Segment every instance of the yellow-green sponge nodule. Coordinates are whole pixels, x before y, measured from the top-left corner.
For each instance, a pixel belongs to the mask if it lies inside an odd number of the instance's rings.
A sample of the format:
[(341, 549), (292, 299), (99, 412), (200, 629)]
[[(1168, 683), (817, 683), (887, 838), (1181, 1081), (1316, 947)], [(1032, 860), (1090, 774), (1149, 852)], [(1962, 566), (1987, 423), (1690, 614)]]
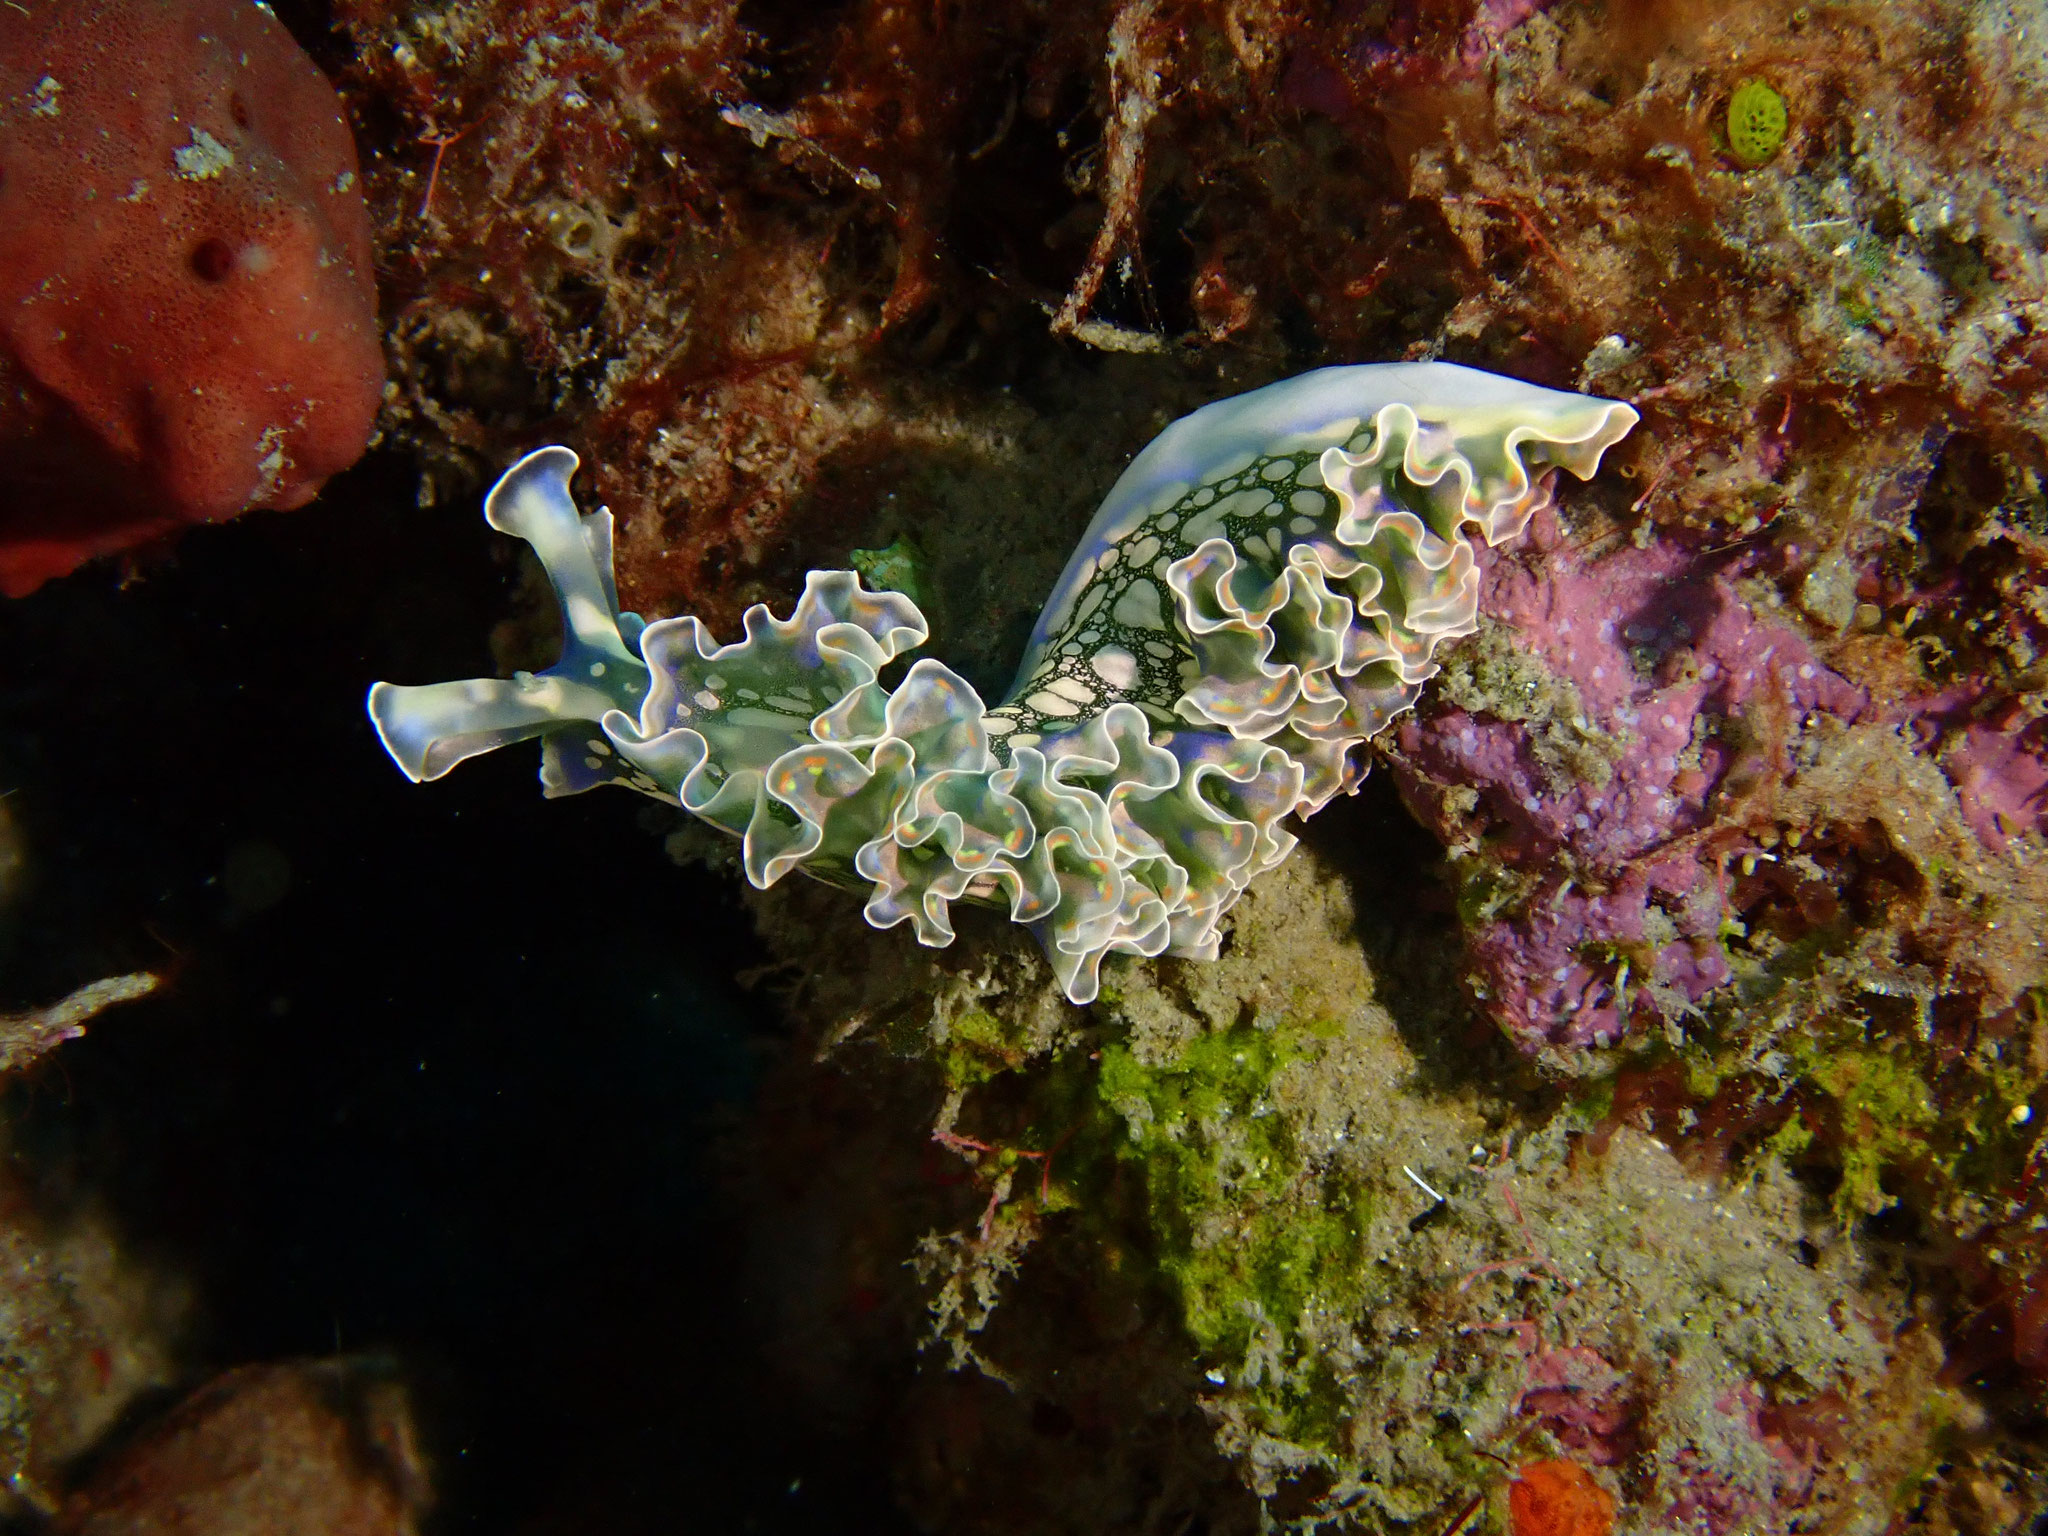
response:
[(1784, 97), (1764, 79), (1752, 78), (1741, 83), (1731, 96), (1727, 119), (1727, 136), (1732, 153), (1746, 167), (1761, 166), (1775, 155), (1784, 142), (1788, 127), (1788, 113)]

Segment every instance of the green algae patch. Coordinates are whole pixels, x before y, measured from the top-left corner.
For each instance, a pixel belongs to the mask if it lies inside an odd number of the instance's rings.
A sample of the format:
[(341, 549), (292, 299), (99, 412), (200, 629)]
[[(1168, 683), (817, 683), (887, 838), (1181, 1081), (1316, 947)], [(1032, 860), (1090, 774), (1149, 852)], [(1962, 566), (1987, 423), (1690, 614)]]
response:
[(1097, 1093), (1126, 1127), (1121, 1156), (1141, 1166), (1159, 1266), (1177, 1288), (1186, 1327), (1204, 1358), (1218, 1365), (1210, 1380), (1252, 1389), (1265, 1428), (1306, 1446), (1335, 1445), (1349, 1412), (1331, 1372), (1302, 1343), (1315, 1317), (1353, 1314), (1367, 1302), (1369, 1289), (1361, 1234), (1372, 1213), (1364, 1190), (1335, 1167), (1319, 1167), (1302, 1153), (1274, 1097), (1275, 1078), (1291, 1064), (1318, 1060), (1335, 1026), (1286, 1022), (1270, 1029), (1243, 1026), (1201, 1036), (1162, 1064), (1148, 1064), (1121, 1045), (1103, 1050)]
[(948, 1088), (963, 1089), (974, 1087), (1022, 1065), (1031, 1056), (1034, 1043), (989, 1011), (976, 1009), (964, 1011), (950, 1021), (944, 1040), (939, 1044), (939, 1060)]
[(1939, 1117), (1925, 1081), (1909, 1066), (1882, 1051), (1840, 1051), (1815, 1064), (1811, 1079), (1835, 1100), (1841, 1126), (1842, 1181), (1836, 1196), (1837, 1212), (1845, 1218), (1880, 1212), (1896, 1202), (1881, 1183), (1885, 1168), (1926, 1156), (1928, 1131)]

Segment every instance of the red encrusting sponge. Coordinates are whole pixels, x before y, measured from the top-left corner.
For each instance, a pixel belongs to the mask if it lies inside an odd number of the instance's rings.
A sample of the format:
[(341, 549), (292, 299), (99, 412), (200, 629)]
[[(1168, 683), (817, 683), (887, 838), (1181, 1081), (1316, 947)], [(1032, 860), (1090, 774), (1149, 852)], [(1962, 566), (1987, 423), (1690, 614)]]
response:
[(337, 93), (274, 17), (249, 0), (27, 0), (0, 8), (0, 594), (19, 596), (91, 559), (160, 539), (187, 523), (223, 520), (253, 507), (300, 507), (363, 451), (384, 383), (367, 219), (353, 144)]

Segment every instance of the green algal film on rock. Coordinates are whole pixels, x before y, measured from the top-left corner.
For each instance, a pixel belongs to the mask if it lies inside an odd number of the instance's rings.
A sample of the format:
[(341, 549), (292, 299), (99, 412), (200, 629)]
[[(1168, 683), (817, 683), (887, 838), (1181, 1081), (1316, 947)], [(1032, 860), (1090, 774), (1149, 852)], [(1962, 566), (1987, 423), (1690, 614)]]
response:
[[(866, 918), (878, 928), (909, 922), (925, 945), (951, 942), (953, 901), (1001, 905), (1036, 933), (1070, 999), (1091, 1001), (1106, 954), (1215, 956), (1219, 920), (1250, 881), (1294, 846), (1282, 818), (1315, 811), (1363, 775), (1358, 748), (1416, 700), (1440, 643), (1476, 627), (1479, 582), (1471, 534), (1494, 545), (1516, 536), (1550, 499), (1557, 470), (1587, 478), (1638, 418), (1630, 407), (1442, 363), (1327, 368), (1198, 409), (1153, 440), (1112, 488), (1044, 607), (1010, 693), (990, 707), (957, 672), (915, 652), (929, 626), (908, 595), (867, 589), (855, 571), (813, 571), (788, 619), (757, 605), (743, 615), (744, 639), (721, 646), (693, 616), (646, 623), (616, 605), (608, 512), (579, 516), (568, 487), (578, 460), (567, 448), (544, 448), (516, 463), (486, 499), (486, 519), (534, 546), (562, 602), (562, 660), (545, 672), (415, 687), (376, 683), (368, 710), (391, 756), (413, 780), (435, 779), (466, 758), (530, 736), (543, 740), (542, 783), (550, 797), (617, 782), (681, 806), (741, 840), (747, 878), (764, 888), (794, 869), (866, 894)], [(893, 688), (880, 675), (899, 659), (911, 662)]]
[[(1104, 1048), (1097, 1094), (1123, 1123), (1122, 1151), (1143, 1170), (1163, 1270), (1176, 1285), (1189, 1334), (1203, 1357), (1234, 1371), (1258, 1348), (1295, 1358), (1303, 1319), (1320, 1310), (1347, 1314), (1365, 1303), (1369, 1284), (1360, 1235), (1372, 1212), (1367, 1194), (1334, 1169), (1318, 1168), (1302, 1151), (1273, 1098), (1275, 1078), (1291, 1062), (1316, 1060), (1319, 1028), (1285, 1021), (1272, 1030), (1245, 1026), (1200, 1036), (1171, 1061), (1147, 1066), (1122, 1045)], [(1334, 1444), (1343, 1413), (1312, 1362), (1303, 1361), (1303, 1379), (1269, 1383), (1262, 1395), (1276, 1429), (1318, 1444)]]

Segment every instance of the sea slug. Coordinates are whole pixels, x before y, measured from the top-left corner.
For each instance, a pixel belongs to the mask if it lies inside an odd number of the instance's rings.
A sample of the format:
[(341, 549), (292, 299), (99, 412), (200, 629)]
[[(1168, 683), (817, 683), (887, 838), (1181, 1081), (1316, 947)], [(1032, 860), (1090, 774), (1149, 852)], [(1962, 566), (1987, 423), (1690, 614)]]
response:
[(514, 464), (485, 501), (488, 522), (533, 544), (561, 599), (563, 657), (546, 672), (415, 687), (374, 684), (368, 711), (394, 761), (414, 781), (438, 778), (464, 759), (531, 736), (543, 739), (542, 784), (550, 797), (617, 782), (672, 802), (742, 839), (747, 877), (763, 889), (793, 869), (867, 894), (866, 918), (879, 928), (910, 920), (923, 944), (948, 944), (954, 900), (1003, 904), (1038, 936), (1068, 997), (1091, 1001), (1106, 953), (1214, 958), (1220, 918), (1247, 884), (1293, 848), (1282, 817), (1313, 812), (1364, 775), (1358, 748), (1416, 700), (1439, 642), (1473, 631), (1479, 582), (1466, 524), (1491, 545), (1515, 537), (1549, 500), (1558, 468), (1585, 479), (1638, 418), (1628, 404), (1541, 388), (1454, 364), (1423, 363), (1330, 367), (1212, 404), (1173, 424), (1140, 453), (1110, 492), (1044, 607), (1009, 695), (993, 708), (942, 662), (916, 658), (892, 689), (879, 674), (927, 639), (926, 620), (906, 595), (868, 590), (854, 571), (812, 572), (789, 619), (750, 607), (743, 640), (721, 647), (693, 616), (648, 623), (616, 606), (608, 512), (579, 516), (568, 487), (579, 460), (565, 447), (542, 448)]

